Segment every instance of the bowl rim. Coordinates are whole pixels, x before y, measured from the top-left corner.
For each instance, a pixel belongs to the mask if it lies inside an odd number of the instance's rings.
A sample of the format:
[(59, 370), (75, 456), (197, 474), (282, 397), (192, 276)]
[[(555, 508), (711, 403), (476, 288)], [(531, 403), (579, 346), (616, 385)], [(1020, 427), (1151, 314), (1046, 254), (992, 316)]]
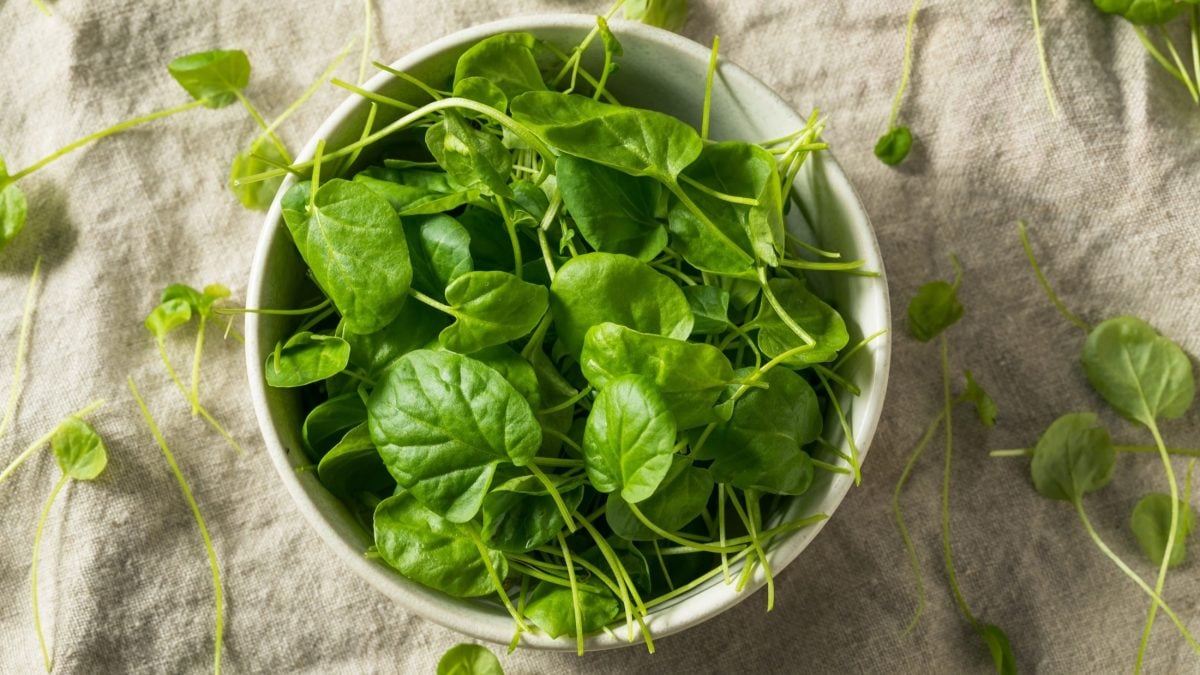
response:
[[(315, 503), (296, 472), (270, 412), (263, 375), (259, 314), (246, 314), (245, 354), (252, 404), (266, 450), (293, 503), (307, 523), (347, 566), (360, 578), (410, 612), (442, 626), (481, 640), (505, 645), (510, 641), (513, 629), (510, 616), (472, 608), (467, 612), (459, 601), (408, 580), (361, 555), (354, 543), (334, 529), (332, 522)], [(860, 397), (866, 422), (855, 431), (862, 464), (875, 435), (881, 415), (891, 366), (892, 321), (887, 280), (877, 238), (864, 205), (830, 151), (822, 152), (824, 173), (850, 195), (849, 205), (864, 226), (856, 234), (865, 245), (861, 255), (870, 267), (879, 271), (878, 291), (881, 295), (882, 324), (888, 330), (871, 345), (877, 367), (869, 389), (864, 388)], [(501, 32), (561, 29), (590, 29), (595, 26), (595, 15), (573, 13), (520, 15), (470, 26), (443, 36), (405, 54), (390, 65), (403, 72), (443, 52)], [(656, 639), (702, 623), (742, 602), (766, 584), (761, 566), (741, 592), (719, 583), (695, 590), (664, 610), (652, 612), (646, 621)], [(265, 286), (264, 271), (272, 254), (276, 230), (282, 226), (281, 198), (297, 179), (289, 174), (278, 189), (257, 241), (246, 296), (247, 308), (257, 309)], [(767, 554), (777, 571), (794, 560), (818, 534), (844, 500), (852, 481), (846, 480), (829, 490), (828, 518), (810, 527), (781, 536)], [(617, 35), (630, 34), (691, 58), (709, 60), (710, 49), (674, 32), (615, 18), (609, 22)], [(318, 127), (295, 160), (312, 159), (319, 138), (329, 137), (362, 103), (361, 97), (351, 92)], [(761, 90), (765, 98), (790, 111), (795, 111), (776, 91), (736, 63), (723, 57), (719, 63), (723, 79), (737, 78)], [(575, 650), (573, 636), (552, 637), (528, 632), (522, 635), (521, 646), (534, 649)], [(626, 641), (609, 632), (586, 637), (585, 646), (591, 651), (638, 644), (642, 641)], [(373, 93), (396, 78), (382, 71), (360, 86)]]

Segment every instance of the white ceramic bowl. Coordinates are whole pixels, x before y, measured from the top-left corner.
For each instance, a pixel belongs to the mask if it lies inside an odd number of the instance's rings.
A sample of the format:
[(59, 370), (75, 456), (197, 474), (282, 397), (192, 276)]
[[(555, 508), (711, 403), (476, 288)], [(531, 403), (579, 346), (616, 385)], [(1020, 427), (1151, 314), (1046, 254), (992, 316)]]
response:
[[(262, 368), (267, 354), (296, 327), (289, 317), (247, 315), (246, 352), (250, 391), (267, 450), (298, 509), (352, 571), (417, 615), (473, 637), (503, 644), (513, 636), (513, 621), (497, 603), (452, 598), (408, 580), (379, 561), (365, 558), (362, 553), (373, 543), (372, 537), (310, 471), (297, 473), (295, 467), (308, 463), (298, 437), (304, 414), (295, 391), (266, 387)], [(609, 87), (623, 104), (660, 110), (699, 126), (709, 49), (673, 33), (634, 23), (614, 21), (611, 26), (625, 49), (619, 70)], [(788, 225), (794, 235), (852, 258), (866, 259), (866, 269), (883, 271), (878, 246), (861, 202), (831, 155), (822, 152), (810, 158), (794, 183), (806, 208), (792, 210)], [(710, 134), (715, 139), (760, 140), (783, 136), (802, 127), (806, 121), (763, 83), (738, 66), (722, 61), (715, 81)], [(437, 40), (395, 62), (392, 67), (436, 84), (448, 80), (459, 53), (486, 36), (509, 31), (526, 31), (564, 47), (575, 45), (595, 26), (595, 17), (579, 15), (541, 15), (517, 17), (469, 28)], [(279, 198), (296, 180), (288, 176), (267, 216), (250, 276), (247, 303), (250, 308), (289, 308), (298, 306), (305, 268), (282, 222)], [(856, 354), (845, 373), (862, 390), (861, 397), (841, 396), (862, 460), (866, 455), (881, 413), (890, 361), (890, 336), (886, 333)], [(826, 273), (810, 278), (814, 290), (840, 310), (852, 332), (852, 344), (863, 336), (891, 327), (885, 279)], [(646, 622), (655, 636), (664, 636), (703, 622), (742, 601), (765, 583), (760, 570), (740, 594), (717, 578), (652, 611)], [(353, 95), (324, 122), (297, 160), (310, 160), (320, 137), (333, 150), (357, 139), (369, 105)], [(834, 512), (852, 484), (850, 476), (819, 471), (810, 490), (775, 520)], [(796, 558), (822, 529), (820, 524), (774, 539), (768, 554), (776, 574)], [(412, 86), (383, 72), (367, 82), (364, 88), (402, 99), (420, 100)], [(548, 649), (574, 649), (573, 638), (525, 634), (522, 645)], [(629, 644), (616, 636), (602, 633), (587, 639), (588, 649), (603, 649)], [(826, 438), (849, 453), (837, 421), (826, 419)], [(379, 111), (384, 124), (399, 116), (382, 107)], [(826, 460), (839, 461), (831, 451)]]

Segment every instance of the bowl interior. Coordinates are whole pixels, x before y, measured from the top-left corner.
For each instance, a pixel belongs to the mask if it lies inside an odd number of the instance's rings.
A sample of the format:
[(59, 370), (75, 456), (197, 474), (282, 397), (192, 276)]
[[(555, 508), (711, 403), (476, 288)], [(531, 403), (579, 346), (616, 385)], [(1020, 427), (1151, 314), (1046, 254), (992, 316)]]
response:
[[(309, 463), (298, 440), (304, 410), (296, 391), (266, 387), (262, 371), (266, 355), (295, 329), (296, 321), (285, 317), (248, 314), (246, 349), (250, 387), (267, 450), (300, 511), (355, 572), (415, 613), (477, 638), (507, 644), (513, 632), (512, 619), (495, 603), (455, 599), (405, 579), (384, 564), (361, 556), (374, 541), (353, 514), (320, 484), (314, 472), (296, 472), (295, 467)], [(620, 70), (610, 82), (610, 89), (622, 103), (667, 112), (699, 127), (709, 49), (669, 32), (615, 20), (611, 26), (625, 49)], [(878, 247), (863, 207), (831, 155), (822, 152), (809, 158), (794, 185), (804, 207), (791, 209), (787, 223), (792, 235), (819, 246), (841, 252), (846, 259), (866, 259), (866, 269), (883, 272)], [(802, 127), (806, 121), (765, 85), (735, 65), (722, 61), (715, 77), (711, 116), (711, 138), (756, 141), (783, 136)], [(393, 67), (440, 87), (451, 78), (458, 55), (481, 38), (501, 32), (523, 30), (566, 49), (578, 43), (596, 25), (592, 16), (555, 15), (516, 18), (478, 26), (447, 36), (397, 61)], [(278, 195), (267, 217), (253, 265), (247, 303), (252, 308), (289, 308), (298, 306), (307, 287), (305, 268), (282, 222)], [(851, 427), (860, 462), (866, 454), (877, 423), (886, 387), (891, 341), (886, 333), (863, 348), (844, 366), (843, 375), (863, 391), (857, 398), (843, 393), (838, 398)], [(885, 279), (825, 273), (810, 275), (809, 285), (843, 314), (850, 329), (852, 345), (864, 336), (891, 328)], [(760, 570), (741, 594), (716, 578), (653, 610), (647, 624), (655, 636), (666, 635), (705, 620), (743, 600), (764, 583)], [(851, 476), (818, 471), (811, 489), (774, 517), (777, 522), (818, 513), (831, 515), (853, 482)], [(322, 126), (297, 160), (310, 159), (319, 138), (325, 138), (328, 152), (358, 139), (370, 105), (352, 95)], [(768, 553), (776, 573), (794, 559), (822, 528), (820, 524), (775, 539)], [(418, 105), (429, 101), (414, 85), (382, 72), (363, 88)], [(539, 648), (574, 649), (574, 639), (525, 634), (522, 645)], [(825, 438), (846, 455), (852, 453), (836, 417), (827, 418)], [(613, 635), (601, 634), (587, 639), (590, 650), (629, 644)], [(400, 117), (400, 112), (380, 105), (376, 129)], [(816, 456), (831, 463), (846, 464), (832, 449), (824, 449)], [(596, 72), (599, 56), (595, 49), (584, 63)], [(296, 181), (290, 176), (280, 189), (280, 196)]]

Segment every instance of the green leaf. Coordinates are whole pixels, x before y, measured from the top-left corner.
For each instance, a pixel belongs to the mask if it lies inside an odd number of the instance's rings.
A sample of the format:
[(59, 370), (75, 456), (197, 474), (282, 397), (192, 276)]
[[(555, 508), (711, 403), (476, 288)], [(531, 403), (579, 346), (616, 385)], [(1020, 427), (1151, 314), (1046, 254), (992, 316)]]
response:
[(439, 334), (451, 321), (445, 314), (412, 298), (405, 302), (396, 318), (383, 329), (366, 335), (347, 332), (343, 338), (351, 345), (350, 364), (364, 371), (368, 379), (375, 380), (398, 358), (417, 349), (437, 347)]
[(318, 283), (345, 319), (348, 331), (359, 333), (371, 333), (386, 326), (398, 315), (405, 301), (412, 277), (407, 244), (398, 216), (387, 201), (362, 184), (334, 178), (321, 186), (316, 193), (313, 209), (309, 209), (311, 183), (306, 181), (293, 186), (283, 198), (283, 216), (299, 252)]
[(447, 651), (440, 660), (437, 667), (437, 675), (505, 675), (498, 659), (490, 650), (479, 645), (473, 644), (459, 644)]
[(354, 498), (365, 492), (380, 495), (390, 495), (395, 487), (395, 482), (387, 471), (371, 439), (367, 423), (363, 422), (348, 431), (340, 441), (321, 458), (317, 468), (319, 480), (331, 492), (343, 498)]
[(512, 169), (512, 157), (509, 150), (503, 146), (500, 138), (486, 131), (473, 128), (463, 116), (451, 110), (446, 110), (441, 124), (429, 127), (425, 138), (430, 151), (452, 180), (467, 188), (478, 188), (490, 193), (506, 197), (513, 196), (508, 184)]
[(1075, 501), (1085, 494), (1102, 488), (1111, 480), (1115, 464), (1115, 451), (1107, 430), (1097, 425), (1097, 416), (1092, 413), (1076, 413), (1065, 415), (1057, 419), (1042, 436), (1035, 447), (1030, 467), (1035, 488), (1039, 494), (1049, 499)]
[(1180, 347), (1170, 339), (1160, 336), (1149, 324), (1135, 317), (1124, 316), (1107, 320), (1094, 328), (1089, 335), (1083, 350), (1083, 365), (1089, 381), (1114, 410), (1127, 419), (1150, 427), (1158, 418), (1171, 419), (1180, 417), (1188, 410), (1194, 397), (1195, 385), (1190, 360)]
[(453, 95), (478, 102), (493, 108), (502, 113), (507, 110), (508, 99), (503, 90), (489, 79), (483, 77), (471, 76), (455, 82), (453, 86)]
[(776, 157), (758, 145), (741, 142), (722, 142), (705, 146), (699, 157), (684, 171), (684, 175), (712, 190), (733, 196), (757, 200), (757, 207), (731, 203), (705, 193), (690, 185), (683, 185), (682, 189), (708, 218), (711, 224), (704, 222), (682, 203), (674, 203), (668, 213), (673, 245), (686, 260), (697, 268), (715, 273), (753, 275), (755, 263), (771, 267), (777, 266), (784, 250), (784, 230), (780, 179)]
[[(382, 500), (374, 511), (374, 535), (376, 546), (383, 560), (409, 579), (456, 597), (474, 597), (488, 595), (495, 592), (483, 559), (465, 526), (446, 520), (424, 506), (408, 492)], [(500, 578), (507, 577), (507, 561), (503, 554), (489, 550), (488, 559)]]
[(750, 390), (736, 402), (729, 420), (715, 428), (705, 444), (693, 456), (696, 460), (709, 459), (715, 460), (709, 468), (717, 482), (727, 483), (743, 489), (753, 489), (775, 494), (802, 494), (809, 488), (813, 475), (812, 461), (802, 446), (816, 440), (821, 434), (823, 423), (815, 392), (802, 377), (784, 368), (773, 368), (761, 378), (769, 387)]
[(222, 108), (237, 101), (237, 94), (248, 85), (250, 74), (250, 65), (246, 54), (240, 50), (215, 50), (180, 57), (170, 62), (168, 69), (173, 78), (194, 98), (203, 101), (208, 108)]
[(521, 394), (535, 411), (541, 407), (540, 385), (533, 365), (510, 347), (506, 345), (497, 345), (472, 353), (471, 357), (495, 370)]
[(330, 398), (314, 407), (307, 415), (301, 429), (302, 442), (310, 456), (315, 460), (321, 458), (342, 440), (349, 430), (366, 421), (367, 416), (365, 404), (357, 392), (352, 392)]
[(22, 231), (26, 221), (28, 209), (27, 199), (22, 191), (14, 183), (0, 189), (0, 252)]
[[(804, 284), (793, 279), (775, 278), (767, 283), (785, 311), (816, 341), (814, 348), (788, 357), (783, 363), (796, 367), (831, 361), (836, 358), (839, 351), (847, 345), (849, 337), (844, 321), (839, 313), (805, 288)], [(759, 347), (766, 356), (773, 358), (781, 355), (804, 344), (792, 329), (785, 324), (768, 302), (763, 302), (752, 324), (759, 329), (757, 340)]]
[(594, 387), (602, 390), (619, 377), (630, 374), (645, 376), (654, 383), (676, 420), (678, 429), (682, 430), (717, 421), (713, 408), (718, 397), (733, 378), (733, 370), (726, 356), (714, 346), (638, 332), (616, 324), (606, 322), (594, 326), (587, 332), (580, 362), (583, 373)]
[(344, 370), (348, 364), (351, 349), (349, 344), (341, 338), (304, 331), (291, 336), (280, 348), (268, 355), (265, 366), (266, 381), (270, 386), (283, 388), (296, 387), (327, 379)]
[(693, 312), (694, 320), (692, 335), (717, 335), (723, 333), (729, 326), (728, 312), (730, 301), (730, 293), (723, 288), (701, 284), (683, 287), (683, 291)]
[(647, 500), (653, 494), (670, 469), (676, 434), (675, 420), (658, 390), (648, 378), (636, 375), (624, 375), (609, 382), (596, 398), (587, 419), (583, 442), (585, 466), (593, 487), (603, 493), (620, 492), (621, 497), (631, 504)]
[(703, 144), (696, 130), (674, 117), (654, 111), (602, 103), (574, 94), (532, 91), (521, 95), (511, 102), (513, 117), (540, 135), (554, 148), (563, 153), (598, 163), (634, 176), (647, 176), (674, 185), (677, 176), (700, 155)]
[(885, 164), (891, 166), (897, 165), (907, 157), (911, 149), (913, 139), (910, 129), (904, 126), (898, 126), (891, 129), (880, 137), (874, 149), (874, 153), (879, 160)]
[[(482, 510), (482, 537), (489, 548), (505, 552), (524, 553), (551, 541), (565, 525), (562, 515), (552, 497), (543, 484), (532, 475), (509, 480), (493, 489), (484, 499)], [(583, 481), (580, 479), (556, 486), (568, 508), (573, 510), (578, 508), (584, 493)]]
[(402, 170), (380, 167), (371, 167), (355, 175), (353, 181), (364, 185), (373, 192), (387, 200), (400, 216), (435, 215), (458, 208), (479, 197), (480, 190), (469, 190), (452, 181), (446, 173), (412, 169)]
[(677, 32), (684, 26), (688, 17), (688, 0), (627, 0), (624, 5), (624, 12), (625, 18), (667, 30)]
[[(654, 494), (639, 505), (639, 509), (652, 523), (665, 530), (673, 532), (681, 529), (705, 511), (715, 484), (712, 473), (692, 465), (692, 459), (676, 455), (668, 472)], [(653, 541), (659, 539), (658, 535), (645, 526), (632, 512), (618, 493), (611, 493), (607, 499), (606, 519), (615, 534), (627, 540), (636, 541)]]
[(541, 430), (527, 401), (495, 370), (470, 358), (451, 352), (417, 350), (402, 357), (386, 372), (367, 402), (371, 435), (389, 471), (401, 486), (408, 488), (416, 498), (438, 514), (454, 522), (467, 522), (478, 512), (498, 464), (510, 462), (522, 467), (536, 454), (541, 442)]
[(455, 85), (467, 78), (479, 77), (490, 81), (502, 91), (509, 101), (526, 91), (542, 91), (546, 88), (532, 50), (537, 43), (536, 39), (529, 33), (504, 33), (487, 38), (475, 44), (462, 54), (457, 62), (454, 79)]
[(219, 284), (206, 285), (202, 291), (185, 284), (175, 283), (167, 286), (162, 292), (160, 298), (160, 303), (166, 303), (173, 300), (180, 300), (186, 302), (194, 313), (206, 317), (211, 316), (213, 307), (215, 303), (230, 296), (232, 292), (226, 287)]
[(1017, 671), (1016, 661), (1006, 634), (997, 626), (989, 624), (982, 627), (979, 632), (989, 649), (998, 675), (1016, 675)]
[(908, 324), (911, 335), (922, 342), (929, 342), (962, 318), (964, 310), (956, 295), (956, 286), (939, 280), (923, 284), (910, 302), (908, 308)]
[(1134, 24), (1143, 25), (1155, 25), (1165, 23), (1173, 18), (1184, 8), (1186, 0), (1182, 2), (1178, 0), (1093, 0), (1093, 4), (1104, 13), (1119, 15)]
[[(571, 588), (543, 581), (538, 583), (529, 595), (525, 611), (526, 617), (553, 639), (563, 635), (575, 635), (577, 631), (574, 602)], [(601, 592), (579, 589), (578, 593), (582, 619), (580, 632), (588, 634), (598, 631), (615, 619), (621, 610), (616, 598), (606, 589)]]
[(545, 287), (525, 282), (506, 272), (488, 271), (464, 273), (446, 288), (446, 297), (456, 321), (440, 333), (440, 341), (445, 348), (462, 353), (468, 353), (521, 338), (532, 331), (548, 308), (548, 292)]
[(971, 402), (974, 406), (981, 422), (984, 426), (990, 428), (994, 426), (996, 420), (997, 410), (996, 404), (983, 388), (976, 382), (970, 370), (964, 370), (964, 375), (966, 382), (966, 388), (957, 400)]
[[(1167, 541), (1171, 528), (1171, 495), (1160, 493), (1151, 493), (1146, 495), (1138, 502), (1133, 511), (1130, 523), (1130, 527), (1146, 557), (1157, 566), (1161, 564), (1166, 551)], [(1195, 514), (1190, 505), (1183, 500), (1179, 500), (1179, 517), (1168, 567), (1175, 567), (1185, 562), (1187, 550), (1187, 539), (1195, 524)]]
[(559, 338), (571, 354), (578, 357), (582, 349), (586, 332), (593, 326), (603, 322), (612, 322), (641, 332), (685, 339), (691, 334), (694, 319), (686, 298), (676, 283), (647, 265), (629, 256), (604, 253), (590, 253), (572, 259), (559, 269), (550, 288), (550, 302)]
[(192, 316), (192, 307), (186, 300), (175, 298), (161, 303), (146, 317), (144, 324), (148, 331), (157, 338), (162, 338), (171, 331), (189, 322)]
[(661, 253), (667, 242), (667, 230), (655, 216), (662, 190), (659, 183), (651, 179), (634, 177), (594, 162), (565, 155), (556, 162), (556, 176), (563, 202), (585, 240), (597, 251), (625, 254), (643, 261), (649, 261)]
[(458, 277), (473, 270), (473, 262), (470, 255), (470, 236), (466, 229), (453, 218), (444, 213), (405, 221), (404, 227), (413, 271), (412, 287), (435, 298), (443, 298), (446, 287)]
[(92, 480), (101, 474), (107, 464), (107, 451), (102, 438), (88, 423), (76, 417), (69, 417), (58, 426), (51, 439), (51, 446), (57, 462), (64, 474), (76, 480)]
[[(258, 139), (247, 149), (237, 154), (231, 166), (230, 186), (235, 195), (246, 208), (261, 211), (268, 211), (283, 180), (282, 176), (240, 185), (239, 180), (250, 176), (268, 171), (278, 165), (287, 163), (277, 146), (267, 138), (263, 137)], [(275, 166), (259, 157), (275, 161)]]

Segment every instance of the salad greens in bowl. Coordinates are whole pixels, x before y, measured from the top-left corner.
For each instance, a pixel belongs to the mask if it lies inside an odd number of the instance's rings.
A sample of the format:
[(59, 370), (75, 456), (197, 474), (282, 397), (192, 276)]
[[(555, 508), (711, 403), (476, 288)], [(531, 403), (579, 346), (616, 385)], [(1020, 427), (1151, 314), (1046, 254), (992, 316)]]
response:
[(296, 162), (247, 179), (284, 178), (260, 240), (248, 294), (247, 354), (251, 391), (268, 451), (300, 511), (355, 572), (417, 614), (475, 637), (516, 646), (578, 650), (644, 643), (711, 618), (766, 585), (768, 609), (774, 602), (774, 577), (809, 544), (860, 475), (884, 399), (890, 354), (888, 297), (878, 248), (862, 206), (822, 141), (820, 118), (803, 119), (761, 82), (704, 47), (661, 29), (589, 16), (518, 17), (460, 31), (386, 66), (328, 118)]

